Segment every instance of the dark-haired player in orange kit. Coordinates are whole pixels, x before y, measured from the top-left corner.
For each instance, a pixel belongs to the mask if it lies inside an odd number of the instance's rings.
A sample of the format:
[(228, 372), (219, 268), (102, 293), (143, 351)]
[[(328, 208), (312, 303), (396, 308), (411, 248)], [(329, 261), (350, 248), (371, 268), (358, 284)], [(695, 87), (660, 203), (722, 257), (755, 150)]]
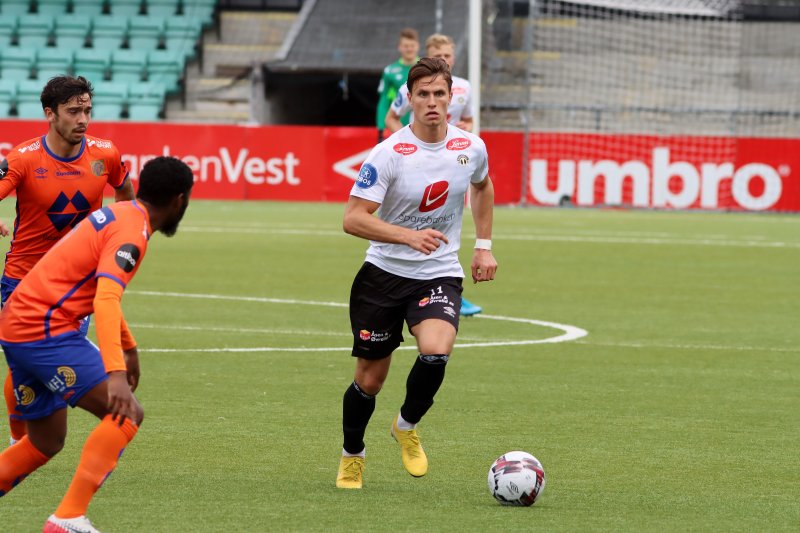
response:
[[(115, 203), (92, 212), (50, 250), (24, 277), (0, 313), (0, 342), (11, 372), (21, 418), (27, 422), (28, 434), (0, 454), (0, 497), (8, 492), (62, 449), (67, 433), (67, 406), (78, 406), (97, 416), (101, 421), (87, 438), (72, 482), (60, 504), (44, 525), (44, 533), (97, 533), (85, 514), (91, 499), (115, 466), (121, 453), (135, 435), (143, 419), (143, 409), (133, 394), (139, 379), (138, 349), (120, 310), (122, 293), (141, 265), (151, 234), (157, 230), (170, 237), (175, 233), (188, 205), (193, 182), (193, 172), (185, 163), (173, 157), (158, 157), (147, 163), (141, 171), (136, 201)], [(94, 314), (99, 348), (90, 342), (80, 330), (81, 321), (90, 313)]]
[[(16, 216), (12, 238), (0, 286), (0, 304), (5, 302), (19, 282), (49, 249), (91, 212), (101, 207), (104, 188), (108, 184), (115, 188), (115, 201), (132, 200), (134, 196), (133, 189), (117, 148), (109, 141), (88, 136), (86, 132), (91, 116), (93, 88), (84, 77), (59, 76), (51, 79), (43, 88), (41, 99), (44, 112), (49, 124), (49, 132), (45, 135), (27, 140), (10, 151), (6, 159), (0, 162), (0, 199), (5, 199), (13, 190), (17, 193)], [(12, 444), (25, 435), (25, 425), (16, 409), (16, 401), (9, 374), (6, 378), (4, 392), (9, 418)], [(0, 235), (9, 236), (9, 229), (0, 220)], [(85, 333), (88, 328), (88, 319), (83, 326)]]

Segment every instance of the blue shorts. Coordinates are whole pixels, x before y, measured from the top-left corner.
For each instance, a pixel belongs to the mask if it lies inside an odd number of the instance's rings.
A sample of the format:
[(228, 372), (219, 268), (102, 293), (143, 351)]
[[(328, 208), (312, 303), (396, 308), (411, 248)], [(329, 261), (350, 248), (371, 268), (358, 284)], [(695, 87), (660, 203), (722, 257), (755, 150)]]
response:
[[(15, 278), (11, 278), (3, 275), (0, 279), (0, 309), (3, 306), (16, 288), (21, 280)], [(79, 331), (85, 336), (87, 336), (90, 322), (90, 316), (88, 316), (82, 320)]]
[(107, 379), (107, 373), (98, 348), (79, 331), (72, 331), (53, 337), (35, 342), (13, 343), (0, 341), (9, 367), (11, 371), (19, 418), (25, 420), (35, 420), (49, 415), (68, 406), (74, 407), (83, 396), (96, 386)]

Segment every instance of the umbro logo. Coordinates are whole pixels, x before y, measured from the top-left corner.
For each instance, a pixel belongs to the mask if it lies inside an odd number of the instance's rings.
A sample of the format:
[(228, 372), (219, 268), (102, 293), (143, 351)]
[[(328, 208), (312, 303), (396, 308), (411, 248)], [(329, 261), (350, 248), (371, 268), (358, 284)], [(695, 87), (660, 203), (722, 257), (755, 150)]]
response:
[(439, 181), (427, 186), (425, 190), (419, 207), (419, 211), (426, 212), (434, 210), (442, 206), (447, 200), (449, 189), (449, 183), (446, 181)]
[(44, 177), (45, 173), (46, 175), (48, 171), (48, 169), (41, 167), (37, 168), (34, 171), (38, 178), (39, 177)]

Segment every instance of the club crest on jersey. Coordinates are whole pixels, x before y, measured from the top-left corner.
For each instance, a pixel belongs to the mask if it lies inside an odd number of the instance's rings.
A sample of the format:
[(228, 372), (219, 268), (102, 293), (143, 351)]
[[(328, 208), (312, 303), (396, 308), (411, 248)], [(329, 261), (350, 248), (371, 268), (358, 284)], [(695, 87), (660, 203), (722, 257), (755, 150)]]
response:
[(94, 175), (100, 177), (105, 173), (106, 169), (105, 160), (95, 160), (91, 162), (91, 168)]
[(140, 256), (140, 252), (137, 246), (133, 244), (124, 244), (115, 252), (115, 262), (121, 269), (127, 273), (131, 273), (136, 266)]
[(469, 161), (469, 157), (463, 154), (460, 154), (457, 158), (457, 162), (461, 165), (467, 165)]
[(363, 189), (366, 189), (371, 187), (377, 183), (378, 177), (378, 171), (371, 163), (364, 163), (362, 166), (356, 179), (357, 186)]
[(471, 145), (471, 141), (466, 138), (454, 138), (449, 141), (446, 145), (446, 149), (455, 151), (467, 149)]
[(404, 156), (414, 154), (417, 150), (417, 146), (413, 144), (409, 143), (398, 143), (393, 146), (394, 151)]
[(446, 181), (439, 181), (427, 186), (424, 192), (419, 208), (420, 212), (426, 212), (434, 210), (444, 205), (447, 199), (449, 191), (449, 183)]

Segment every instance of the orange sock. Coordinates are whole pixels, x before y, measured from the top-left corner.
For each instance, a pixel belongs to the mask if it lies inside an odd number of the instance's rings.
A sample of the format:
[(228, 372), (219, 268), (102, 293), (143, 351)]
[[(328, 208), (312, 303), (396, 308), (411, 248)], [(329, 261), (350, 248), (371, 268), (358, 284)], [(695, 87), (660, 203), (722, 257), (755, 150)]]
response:
[(10, 370), (7, 374), (4, 386), (4, 393), (7, 410), (9, 417), (9, 423), (11, 436), (14, 440), (19, 441), (25, 436), (27, 432), (24, 420), (11, 418), (11, 415), (20, 415), (16, 408), (16, 398), (14, 394), (14, 388)]
[(46, 463), (50, 458), (43, 454), (32, 444), (27, 436), (23, 436), (21, 440), (14, 445), (7, 448), (0, 454), (0, 497), (7, 493), (24, 479), (28, 475)]
[(84, 515), (93, 496), (114, 469), (123, 450), (133, 438), (138, 430), (137, 426), (128, 419), (121, 427), (108, 414), (91, 433), (85, 442), (78, 467), (68, 490), (55, 512), (55, 516), (62, 518), (72, 518)]

